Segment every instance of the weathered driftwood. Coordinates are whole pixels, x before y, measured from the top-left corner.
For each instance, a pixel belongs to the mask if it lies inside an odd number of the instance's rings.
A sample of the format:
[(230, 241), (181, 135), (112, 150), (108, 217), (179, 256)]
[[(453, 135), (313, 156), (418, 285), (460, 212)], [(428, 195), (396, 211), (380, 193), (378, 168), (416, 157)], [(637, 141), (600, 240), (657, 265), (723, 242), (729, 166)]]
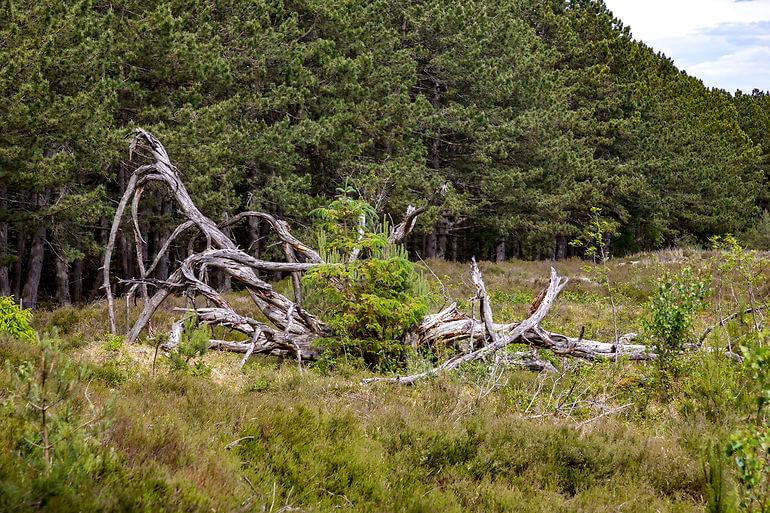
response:
[[(545, 330), (539, 325), (569, 280), (560, 277), (552, 267), (549, 287), (543, 291), (529, 317), (521, 323), (497, 324), (493, 322), (491, 307), (481, 273), (474, 259), (471, 270), (471, 277), (477, 291), (474, 301), (478, 302), (483, 320), (479, 321), (461, 312), (454, 303), (438, 313), (427, 317), (415, 331), (418, 344), (454, 344), (459, 353), (431, 369), (414, 375), (365, 379), (364, 383), (383, 382), (387, 383), (410, 384), (440, 373), (454, 369), (465, 363), (485, 358), (511, 344), (526, 344), (531, 347), (551, 350), (556, 356), (577, 358), (590, 361), (599, 360), (616, 361), (621, 358), (633, 361), (653, 360), (659, 357), (650, 346), (628, 343), (637, 336), (632, 333), (621, 336), (617, 343), (602, 342), (571, 337)], [(555, 370), (550, 363), (538, 357), (536, 351), (505, 353), (496, 357), (496, 362), (521, 367), (540, 372)], [(743, 359), (733, 352), (717, 348), (703, 348), (699, 343), (682, 347), (683, 352), (702, 350), (719, 353), (740, 363)], [(472, 349), (480, 344), (480, 349)]]
[[(310, 260), (306, 263), (292, 262), (266, 262), (255, 259), (240, 249), (217, 224), (200, 212), (191, 199), (176, 169), (172, 164), (164, 147), (153, 135), (138, 128), (131, 144), (131, 152), (141, 147), (149, 150), (153, 163), (139, 167), (132, 175), (115, 215), (104, 259), (104, 287), (107, 294), (110, 328), (115, 333), (114, 302), (110, 285), (110, 264), (115, 241), (126, 206), (131, 202), (133, 223), (137, 242), (137, 257), (140, 262), (143, 241), (136, 219), (138, 200), (145, 183), (158, 182), (166, 186), (175, 199), (179, 209), (186, 218), (186, 222), (180, 225), (169, 240), (194, 224), (205, 237), (207, 250), (190, 255), (162, 284), (157, 284), (158, 290), (146, 300), (144, 308), (128, 334), (128, 342), (134, 342), (158, 308), (170, 294), (183, 292), (200, 294), (220, 308), (235, 311), (204, 279), (208, 268), (220, 268), (230, 276), (242, 282), (253, 300), (268, 319), (282, 331), (289, 323), (289, 312), (296, 308), (295, 303), (276, 291), (267, 283), (258, 278), (255, 270), (301, 271), (320, 263), (320, 256), (292, 236), (286, 224), (269, 215), (251, 212), (247, 215), (259, 215), (273, 226), (279, 239)], [(291, 332), (297, 335), (295, 342), (312, 340), (309, 334), (321, 335), (325, 330), (323, 323), (312, 315), (305, 313), (291, 323)], [(140, 282), (145, 287), (147, 274), (142, 263), (140, 267)], [(297, 352), (317, 353), (315, 349), (301, 347)], [(230, 221), (235, 222), (247, 216), (237, 216)], [(168, 250), (168, 240), (162, 251)]]
[[(138, 149), (148, 150), (152, 162), (137, 168), (131, 176), (114, 218), (104, 258), (104, 286), (107, 296), (110, 328), (115, 333), (114, 299), (110, 283), (110, 265), (116, 239), (126, 208), (130, 207), (139, 275), (128, 292), (127, 301), (140, 289), (144, 300), (144, 308), (128, 332), (127, 342), (135, 342), (158, 308), (170, 295), (203, 296), (207, 301), (207, 308), (183, 309), (183, 317), (173, 324), (165, 349), (172, 349), (180, 343), (186, 318), (192, 313), (200, 324), (222, 326), (245, 336), (243, 341), (210, 340), (210, 348), (245, 353), (244, 362), (253, 354), (272, 354), (296, 357), (301, 369), (302, 361), (317, 359), (322, 350), (313, 343), (321, 336), (330, 335), (323, 322), (302, 307), (300, 273), (324, 263), (318, 252), (293, 236), (287, 223), (269, 214), (260, 212), (242, 212), (218, 224), (200, 212), (193, 202), (162, 144), (150, 133), (138, 128), (130, 146), (131, 154)], [(498, 362), (539, 371), (554, 370), (551, 364), (537, 357), (536, 348), (550, 349), (558, 355), (593, 360), (598, 358), (644, 360), (656, 357), (645, 346), (623, 343), (614, 344), (574, 338), (544, 330), (539, 325), (568, 281), (551, 269), (550, 284), (528, 318), (519, 323), (497, 324), (493, 322), (491, 306), (481, 272), (474, 260), (470, 275), (477, 290), (474, 300), (480, 306), (481, 320), (468, 317), (453, 304), (434, 315), (427, 316), (408, 338), (418, 344), (454, 344), (459, 354), (428, 371), (410, 376), (366, 380), (410, 383), (494, 354)], [(168, 189), (185, 219), (170, 235), (148, 268), (142, 258), (145, 241), (141, 233), (138, 215), (141, 196), (147, 183), (157, 182)], [(284, 250), (286, 262), (265, 261), (255, 258), (239, 248), (229, 235), (231, 226), (250, 218), (258, 218), (272, 227)], [(207, 282), (210, 269), (218, 270), (242, 284), (268, 322), (263, 322), (237, 313), (225, 298)], [(180, 235), (191, 228), (197, 228), (197, 234), (206, 240), (205, 248), (195, 252), (195, 237), (189, 242), (189, 254), (166, 280), (161, 281), (150, 278), (161, 259)], [(418, 215), (443, 200), (449, 187), (444, 184), (422, 208), (409, 207), (404, 218), (391, 232), (388, 242), (395, 244), (403, 241), (413, 228)], [(291, 273), (294, 301), (280, 294), (258, 276), (258, 270)], [(514, 342), (528, 344), (531, 351), (514, 353), (497, 353)], [(147, 289), (150, 285), (156, 289), (152, 296)], [(358, 251), (351, 258), (359, 258)]]
[(389, 238), (389, 243), (393, 244), (402, 243), (405, 239), (414, 228), (417, 218), (420, 214), (426, 211), (431, 207), (439, 204), (443, 201), (447, 194), (449, 189), (449, 184), (445, 183), (435, 191), (433, 195), (423, 207), (416, 208), (412, 205), (408, 205), (404, 219), (397, 225), (393, 229)]
[[(631, 344), (626, 342), (636, 334), (629, 334), (621, 338), (621, 343), (616, 344), (563, 335), (539, 328), (526, 331), (517, 339), (510, 342), (530, 345), (534, 347), (553, 350), (557, 355), (570, 356), (588, 360), (605, 359), (614, 361), (620, 358), (632, 360), (651, 360), (657, 357), (650, 347), (642, 344)], [(428, 316), (416, 330), (419, 343), (431, 346), (438, 344), (454, 344), (459, 351), (466, 351), (471, 347), (484, 344), (487, 339), (484, 323), (471, 318), (459, 310), (455, 302), (438, 313)], [(518, 325), (517, 323), (505, 324), (492, 323), (498, 335), (509, 333)]]
[[(551, 275), (549, 285), (543, 301), (532, 315), (511, 329), (507, 334), (503, 335), (496, 330), (491, 320), (491, 312), (485, 327), (491, 339), (490, 343), (475, 350), (457, 355), (426, 371), (408, 376), (403, 377), (399, 376), (392, 378), (371, 378), (363, 381), (367, 383), (378, 382), (385, 382), (405, 384), (410, 384), (445, 371), (453, 370), (463, 364), (484, 358), (498, 351), (517, 340), (531, 330), (539, 330), (540, 323), (548, 312), (555, 299), (567, 284), (568, 280), (559, 276), (554, 268), (551, 268)], [(477, 295), (486, 294), (480, 272), (474, 260), (472, 274), (475, 283), (478, 279), (477, 288)], [(482, 301), (487, 301), (485, 296)]]

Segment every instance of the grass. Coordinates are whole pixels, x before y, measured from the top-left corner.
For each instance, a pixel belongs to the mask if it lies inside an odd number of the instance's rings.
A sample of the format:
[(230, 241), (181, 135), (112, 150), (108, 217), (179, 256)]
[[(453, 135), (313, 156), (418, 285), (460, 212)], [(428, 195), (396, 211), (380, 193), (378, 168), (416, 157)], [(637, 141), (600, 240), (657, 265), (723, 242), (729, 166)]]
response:
[[(207, 377), (172, 371), (161, 354), (153, 370), (154, 344), (174, 317), (167, 309), (154, 321), (150, 335), (140, 344), (129, 346), (106, 334), (106, 311), (102, 303), (37, 313), (33, 321), (40, 332), (52, 331), (58, 356), (83, 368), (53, 424), (70, 435), (70, 443), (55, 447), (51, 472), (43, 471), (41, 451), (29, 443), (38, 440), (40, 426), (25, 403), (17, 375), (37, 366), (42, 346), (0, 337), (0, 445), (0, 510), (7, 511), (445, 511), (565, 511), (692, 512), (705, 510), (709, 486), (704, 469), (707, 446), (722, 442), (743, 421), (750, 391), (741, 367), (712, 353), (691, 354), (676, 361), (673, 371), (663, 373), (659, 366), (626, 362), (585, 365), (567, 362), (561, 375), (539, 375), (511, 368), (498, 379), (490, 378), (490, 363), (477, 363), (412, 387), (359, 384), (366, 371), (344, 367), (330, 374), (312, 368), (299, 372), (294, 362), (265, 357), (253, 358), (241, 370), (239, 354), (209, 353), (202, 358), (212, 371)], [(559, 273), (574, 278), (544, 326), (572, 334), (586, 326), (586, 337), (608, 340), (612, 337), (612, 316), (600, 286), (588, 280), (579, 261), (558, 262)], [(709, 254), (662, 254), (613, 261), (611, 276), (617, 286), (621, 332), (639, 331), (638, 320), (660, 270), (705, 261)], [(512, 262), (481, 265), (495, 305), (495, 319), (510, 322), (527, 314), (531, 298), (546, 284), (548, 263)], [(434, 261), (428, 264), (452, 299), (470, 298), (474, 293), (465, 265)], [(439, 284), (431, 277), (433, 310), (444, 302)], [(97, 414), (105, 419), (79, 430), (73, 429)], [(249, 312), (242, 295), (233, 294), (229, 300)], [(698, 319), (698, 330), (713, 321), (709, 314)]]

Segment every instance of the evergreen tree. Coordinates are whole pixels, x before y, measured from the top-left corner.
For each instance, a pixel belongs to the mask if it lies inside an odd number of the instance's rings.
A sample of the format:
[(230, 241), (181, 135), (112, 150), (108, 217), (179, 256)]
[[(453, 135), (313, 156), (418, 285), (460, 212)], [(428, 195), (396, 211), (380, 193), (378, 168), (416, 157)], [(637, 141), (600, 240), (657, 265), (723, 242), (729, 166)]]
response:
[[(126, 157), (125, 138), (133, 127), (144, 126), (162, 139), (197, 203), (213, 219), (223, 219), (243, 209), (264, 210), (288, 219), (300, 237), (311, 238), (309, 212), (343, 189), (357, 194), (377, 208), (377, 215), (401, 216), (404, 209), (448, 181), (454, 190), (444, 205), (423, 217), (408, 244), (414, 256), (454, 258), (563, 258), (578, 250), (568, 245), (598, 206), (619, 231), (611, 252), (636, 251), (746, 228), (770, 203), (764, 191), (768, 169), (770, 102), (764, 93), (730, 95), (710, 89), (676, 69), (671, 60), (640, 43), (600, 0), (463, 0), (283, 1), (273, 0), (78, 0), (5, 0), (0, 11), (0, 295), (12, 294), (31, 307), (42, 297), (66, 303), (98, 296), (101, 280), (96, 276), (112, 210), (136, 164)], [(147, 184), (139, 217), (144, 261), (152, 259), (177, 223), (169, 196)], [(234, 233), (254, 255), (280, 250), (269, 243), (270, 231), (254, 218)], [(120, 278), (137, 278), (139, 265), (133, 259), (134, 234), (129, 231), (118, 234)], [(159, 265), (158, 277), (164, 278), (186, 253), (189, 240), (182, 238)]]

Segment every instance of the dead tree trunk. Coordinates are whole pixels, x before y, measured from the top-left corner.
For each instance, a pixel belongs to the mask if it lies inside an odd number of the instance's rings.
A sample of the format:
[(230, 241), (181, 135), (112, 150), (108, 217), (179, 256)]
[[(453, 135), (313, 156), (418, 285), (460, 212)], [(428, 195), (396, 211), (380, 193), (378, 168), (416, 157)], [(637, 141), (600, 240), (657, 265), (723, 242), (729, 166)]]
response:
[[(612, 344), (573, 338), (546, 331), (539, 326), (560, 293), (568, 283), (567, 279), (559, 277), (555, 269), (551, 268), (550, 283), (540, 304), (530, 317), (519, 323), (496, 325), (492, 318), (491, 307), (481, 273), (474, 259), (471, 275), (478, 292), (475, 299), (479, 302), (482, 320), (477, 321), (460, 312), (455, 303), (435, 315), (427, 317), (417, 329), (418, 344), (435, 344), (457, 341), (461, 352), (429, 370), (412, 375), (389, 378), (365, 378), (364, 383), (384, 382), (388, 383), (411, 384), (437, 374), (455, 369), (465, 363), (486, 358), (513, 343), (527, 343), (533, 348), (551, 349), (556, 355), (575, 357), (589, 360), (602, 359), (614, 360), (623, 357), (633, 360), (647, 360), (657, 358), (646, 345)], [(538, 361), (533, 354), (527, 361)], [(523, 363), (518, 363), (525, 367), (531, 366)], [(633, 338), (631, 333), (626, 339)]]
[(475, 350), (457, 355), (426, 371), (408, 376), (391, 378), (372, 378), (363, 381), (367, 383), (379, 381), (404, 384), (410, 384), (445, 371), (453, 370), (463, 364), (487, 357), (519, 339), (531, 330), (536, 332), (541, 331), (540, 323), (548, 312), (553, 302), (569, 281), (558, 276), (555, 269), (551, 268), (551, 278), (547, 292), (540, 306), (531, 316), (515, 326), (508, 332), (503, 334), (494, 326), (485, 287), (479, 270), (474, 260), (472, 272), (472, 278), (477, 288), (477, 298), (481, 304), (482, 316), (484, 320), (484, 329), (489, 339), (489, 343)]
[[(146, 303), (144, 309), (128, 334), (128, 341), (134, 343), (157, 309), (170, 294), (183, 292), (203, 295), (214, 305), (224, 311), (235, 312), (226, 300), (214, 289), (205, 282), (206, 271), (210, 268), (214, 270), (223, 269), (228, 275), (244, 284), (255, 304), (278, 329), (286, 331), (279, 338), (292, 341), (298, 353), (302, 349), (300, 344), (310, 345), (314, 337), (323, 333), (326, 329), (318, 319), (308, 314), (297, 319), (290, 319), (296, 305), (256, 276), (255, 269), (288, 271), (303, 270), (321, 263), (319, 254), (299, 241), (291, 235), (287, 224), (261, 212), (240, 214), (227, 221), (228, 226), (250, 215), (259, 216), (271, 224), (280, 239), (308, 262), (303, 264), (260, 261), (243, 252), (212, 220), (202, 214), (193, 202), (161, 143), (152, 135), (139, 128), (131, 145), (132, 152), (139, 147), (149, 150), (154, 162), (140, 167), (132, 174), (116, 211), (104, 259), (104, 286), (107, 296), (111, 331), (116, 331), (110, 270), (111, 259), (124, 211), (131, 203), (132, 217), (138, 230), (136, 197), (147, 183), (156, 182), (166, 186), (172, 194), (179, 208), (188, 220), (177, 228), (161, 252), (167, 251), (171, 239), (186, 229), (195, 226), (206, 239), (206, 249), (189, 257), (162, 283), (150, 283), (147, 278), (157, 265), (158, 256), (148, 270), (140, 269), (140, 280), (134, 280), (134, 284), (153, 284), (158, 289)], [(267, 328), (257, 324), (263, 331)], [(218, 319), (209, 320), (214, 324)]]

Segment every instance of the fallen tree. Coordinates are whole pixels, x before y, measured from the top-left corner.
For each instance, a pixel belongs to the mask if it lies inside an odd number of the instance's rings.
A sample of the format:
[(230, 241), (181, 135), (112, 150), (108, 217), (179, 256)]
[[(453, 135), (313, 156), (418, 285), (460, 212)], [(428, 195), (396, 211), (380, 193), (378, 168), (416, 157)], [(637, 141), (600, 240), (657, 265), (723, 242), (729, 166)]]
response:
[[(478, 292), (474, 299), (479, 303), (483, 321), (478, 321), (460, 312), (454, 303), (434, 316), (430, 316), (417, 328), (420, 342), (429, 343), (459, 341), (464, 343), (457, 355), (426, 371), (412, 375), (383, 378), (368, 378), (365, 382), (384, 382), (410, 384), (438, 373), (455, 369), (463, 364), (485, 358), (512, 344), (525, 343), (534, 348), (551, 349), (556, 355), (591, 360), (602, 358), (613, 360), (624, 357), (634, 360), (649, 360), (657, 357), (647, 346), (621, 343), (613, 344), (573, 338), (544, 330), (540, 326), (559, 294), (568, 283), (568, 279), (560, 277), (553, 267), (550, 272), (550, 282), (539, 304), (528, 318), (521, 322), (501, 325), (493, 323), (490, 303), (480, 270), (473, 260), (471, 275)], [(520, 365), (542, 371), (547, 367), (531, 356), (522, 353), (520, 361), (528, 360), (533, 363)], [(480, 347), (473, 349), (477, 343)]]
[[(162, 144), (148, 131), (137, 129), (130, 145), (130, 154), (146, 150), (151, 163), (138, 167), (132, 174), (114, 217), (104, 258), (103, 275), (111, 332), (116, 333), (114, 296), (112, 292), (110, 266), (116, 240), (126, 209), (130, 208), (139, 277), (133, 280), (126, 298), (126, 305), (139, 290), (144, 301), (144, 308), (130, 328), (126, 317), (127, 343), (135, 343), (159, 307), (172, 295), (203, 296), (209, 306), (182, 309), (180, 320), (174, 323), (164, 349), (172, 350), (180, 343), (185, 321), (192, 313), (199, 324), (225, 327), (243, 334), (244, 340), (235, 342), (211, 339), (209, 348), (244, 353), (247, 358), (254, 354), (272, 354), (293, 357), (300, 361), (317, 359), (323, 349), (314, 343), (320, 338), (334, 335), (321, 319), (303, 308), (299, 274), (321, 265), (345, 265), (325, 263), (318, 252), (295, 237), (286, 222), (264, 212), (243, 212), (218, 225), (196, 207)], [(458, 367), (464, 363), (486, 358), (511, 344), (526, 344), (533, 348), (549, 349), (558, 356), (578, 358), (586, 360), (627, 358), (633, 360), (649, 360), (657, 357), (647, 346), (628, 343), (630, 336), (615, 343), (592, 341), (546, 331), (540, 325), (568, 281), (551, 268), (550, 283), (529, 317), (519, 323), (495, 324), (481, 271), (473, 260), (470, 274), (477, 290), (474, 301), (479, 304), (482, 320), (477, 320), (463, 313), (453, 304), (433, 315), (428, 315), (413, 331), (409, 339), (417, 346), (454, 344), (458, 354), (425, 372), (405, 377), (375, 378), (366, 381), (409, 383)], [(142, 258), (144, 243), (138, 218), (139, 204), (144, 188), (151, 183), (158, 183), (167, 188), (185, 219), (170, 235), (148, 268)], [(253, 257), (241, 249), (229, 234), (228, 228), (250, 217), (257, 217), (269, 224), (282, 245), (286, 261), (265, 261)], [(207, 272), (212, 269), (220, 270), (243, 286), (267, 322), (241, 315), (209, 282)], [(198, 231), (188, 246), (188, 255), (167, 279), (160, 281), (151, 277), (161, 258), (182, 233), (193, 229)], [(403, 241), (413, 229), (418, 215), (433, 205), (439, 204), (448, 190), (444, 185), (421, 208), (409, 207), (403, 220), (393, 228), (387, 243), (397, 244)], [(257, 275), (259, 270), (291, 273), (294, 296), (293, 300), (279, 293)], [(519, 352), (506, 355), (503, 359), (509, 364), (537, 370), (554, 369), (532, 352)], [(360, 257), (360, 248), (352, 249), (348, 262)], [(194, 248), (196, 240), (205, 241), (205, 247), (197, 252)], [(151, 287), (156, 289), (151, 296), (147, 289)]]

